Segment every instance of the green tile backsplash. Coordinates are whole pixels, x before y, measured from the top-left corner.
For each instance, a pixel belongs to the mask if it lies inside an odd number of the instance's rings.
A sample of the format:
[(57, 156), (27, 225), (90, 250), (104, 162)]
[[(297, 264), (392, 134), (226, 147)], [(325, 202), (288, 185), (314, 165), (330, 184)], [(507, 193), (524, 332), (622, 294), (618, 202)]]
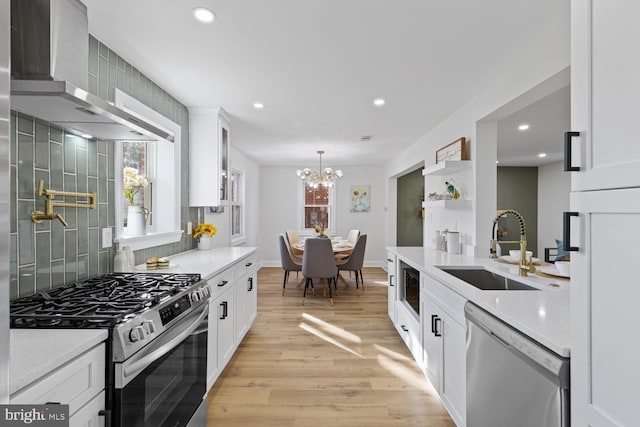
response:
[[(47, 122), (12, 111), (10, 121), (10, 180), (10, 294), (12, 299), (59, 286), (68, 283), (111, 272), (115, 248), (104, 249), (100, 248), (101, 228), (115, 226), (114, 199), (114, 148), (112, 142), (88, 140), (69, 133)], [(89, 42), (89, 91), (107, 101), (113, 101), (115, 87), (124, 91), (182, 126), (182, 159), (188, 159), (188, 112), (187, 108), (104, 44), (90, 35)], [(65, 229), (59, 221), (45, 221), (41, 224), (34, 224), (30, 218), (32, 210), (44, 210), (44, 199), (36, 195), (39, 179), (45, 180), (45, 188), (82, 192), (98, 192), (98, 209), (56, 208), (70, 224)], [(180, 242), (135, 252), (137, 264), (152, 256), (166, 256), (192, 249), (195, 245), (190, 236), (184, 236)], [(198, 209), (188, 207), (188, 162), (182, 161), (181, 229), (185, 229), (187, 221), (197, 222)]]

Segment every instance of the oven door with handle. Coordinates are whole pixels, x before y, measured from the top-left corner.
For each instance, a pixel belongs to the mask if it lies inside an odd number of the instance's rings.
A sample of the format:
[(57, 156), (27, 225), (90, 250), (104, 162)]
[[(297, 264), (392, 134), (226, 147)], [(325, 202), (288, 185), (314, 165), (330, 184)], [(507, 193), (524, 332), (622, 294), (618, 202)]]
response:
[(206, 389), (207, 338), (208, 332), (208, 304), (203, 304), (145, 347), (123, 362), (115, 364), (115, 398), (114, 402), (115, 418), (114, 426), (139, 426), (150, 427), (170, 426), (174, 427), (187, 425), (191, 417), (202, 402)]

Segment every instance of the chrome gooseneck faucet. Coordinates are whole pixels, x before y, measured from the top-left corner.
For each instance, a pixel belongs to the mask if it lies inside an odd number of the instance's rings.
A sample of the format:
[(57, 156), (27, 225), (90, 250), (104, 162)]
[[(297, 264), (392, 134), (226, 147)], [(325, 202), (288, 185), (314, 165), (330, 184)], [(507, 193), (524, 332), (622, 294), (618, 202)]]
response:
[(493, 221), (491, 245), (490, 248), (490, 258), (497, 258), (497, 246), (498, 240), (496, 236), (496, 230), (499, 219), (506, 217), (508, 215), (513, 215), (518, 219), (520, 227), (520, 241), (499, 241), (503, 243), (519, 243), (521, 255), (520, 254), (519, 276), (527, 276), (527, 273), (531, 272), (531, 273), (535, 272), (535, 268), (533, 265), (533, 256), (528, 264), (526, 258), (526, 227), (523, 216), (518, 212), (514, 210), (506, 210), (499, 213)]

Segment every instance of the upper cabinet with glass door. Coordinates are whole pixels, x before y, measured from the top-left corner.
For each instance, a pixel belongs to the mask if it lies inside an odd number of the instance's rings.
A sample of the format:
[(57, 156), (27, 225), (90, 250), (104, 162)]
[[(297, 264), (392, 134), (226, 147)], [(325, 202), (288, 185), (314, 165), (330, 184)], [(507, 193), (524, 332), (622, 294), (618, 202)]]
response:
[(571, 155), (568, 159), (572, 165), (581, 169), (572, 173), (572, 191), (580, 191), (640, 186), (640, 145), (635, 141), (640, 132), (640, 122), (637, 118), (637, 101), (640, 97), (640, 79), (637, 71), (640, 67), (640, 52), (637, 47), (640, 36), (640, 28), (637, 24), (637, 18), (640, 14), (640, 3), (636, 1), (623, 1), (611, 2), (604, 0), (573, 0), (571, 6), (572, 21), (571, 48), (571, 101), (572, 131), (579, 133), (570, 138)]
[(221, 108), (216, 109), (200, 108), (190, 108), (189, 112), (190, 132), (190, 165), (189, 169), (190, 179), (189, 205), (194, 207), (203, 206), (223, 206), (228, 203), (229, 193), (229, 177), (230, 121), (226, 112)]

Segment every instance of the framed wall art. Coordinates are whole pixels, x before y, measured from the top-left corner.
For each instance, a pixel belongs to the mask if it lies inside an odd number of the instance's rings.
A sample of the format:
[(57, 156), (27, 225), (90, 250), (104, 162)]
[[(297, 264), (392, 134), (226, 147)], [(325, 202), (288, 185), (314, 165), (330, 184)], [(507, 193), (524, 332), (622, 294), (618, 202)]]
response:
[(465, 137), (462, 137), (447, 145), (436, 151), (436, 164), (445, 160), (467, 160), (466, 151), (466, 141)]
[(356, 185), (351, 187), (351, 207), (350, 212), (370, 212), (370, 185)]

